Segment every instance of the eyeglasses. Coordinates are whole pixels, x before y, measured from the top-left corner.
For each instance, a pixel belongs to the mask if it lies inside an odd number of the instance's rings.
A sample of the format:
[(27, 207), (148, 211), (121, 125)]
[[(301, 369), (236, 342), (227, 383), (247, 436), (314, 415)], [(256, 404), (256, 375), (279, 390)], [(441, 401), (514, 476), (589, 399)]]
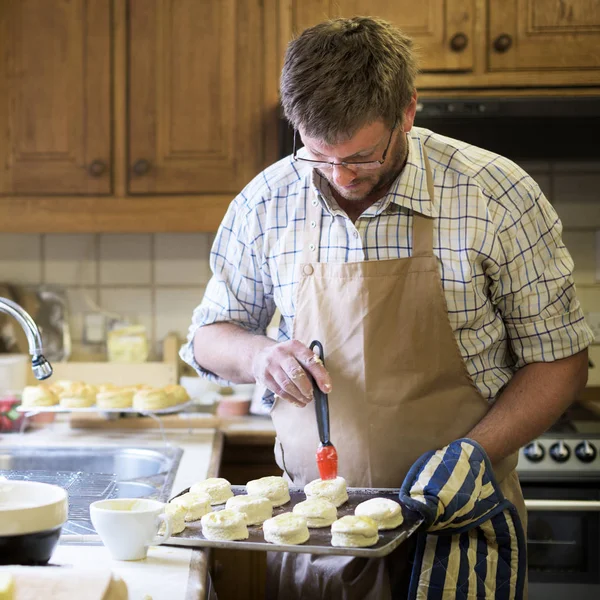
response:
[(296, 161), (308, 164), (314, 168), (331, 168), (335, 166), (341, 166), (345, 168), (353, 170), (358, 169), (373, 170), (378, 168), (384, 164), (392, 139), (393, 134), (397, 126), (397, 122), (395, 122), (391, 130), (389, 140), (380, 160), (362, 161), (344, 161), (340, 162), (320, 161), (303, 158), (297, 156), (296, 140), (298, 131), (294, 129), (293, 150), (293, 159)]

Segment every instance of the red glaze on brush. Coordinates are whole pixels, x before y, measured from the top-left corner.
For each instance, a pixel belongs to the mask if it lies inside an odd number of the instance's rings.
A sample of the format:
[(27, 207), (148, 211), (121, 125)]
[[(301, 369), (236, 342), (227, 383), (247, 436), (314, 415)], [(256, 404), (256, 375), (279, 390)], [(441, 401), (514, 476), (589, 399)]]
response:
[(321, 444), (318, 449), (316, 455), (317, 465), (321, 480), (329, 480), (337, 478), (338, 468), (338, 456), (335, 447), (331, 444), (325, 445)]

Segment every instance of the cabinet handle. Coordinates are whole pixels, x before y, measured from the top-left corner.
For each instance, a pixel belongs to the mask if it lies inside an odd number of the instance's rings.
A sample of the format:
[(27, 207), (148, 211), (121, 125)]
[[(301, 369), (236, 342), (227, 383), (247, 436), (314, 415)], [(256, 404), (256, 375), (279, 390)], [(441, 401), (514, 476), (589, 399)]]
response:
[(457, 52), (461, 52), (467, 47), (468, 43), (468, 38), (466, 34), (462, 33), (456, 33), (450, 40), (449, 44), (452, 51)]
[(94, 160), (89, 164), (88, 170), (89, 174), (94, 177), (99, 177), (103, 175), (107, 170), (107, 166), (105, 162), (100, 160)]
[(501, 34), (494, 40), (493, 45), (494, 50), (499, 53), (503, 53), (507, 51), (511, 48), (513, 41), (511, 36), (507, 34)]
[(141, 176), (147, 174), (150, 170), (151, 164), (148, 160), (144, 159), (138, 159), (133, 165), (132, 169), (136, 175)]

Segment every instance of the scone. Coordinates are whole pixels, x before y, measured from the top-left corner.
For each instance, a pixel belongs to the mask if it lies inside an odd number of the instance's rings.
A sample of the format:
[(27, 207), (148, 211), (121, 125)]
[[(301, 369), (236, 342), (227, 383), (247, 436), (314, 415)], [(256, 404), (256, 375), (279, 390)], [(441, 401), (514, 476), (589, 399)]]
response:
[(94, 406), (96, 399), (95, 390), (90, 386), (83, 384), (72, 385), (70, 388), (64, 390), (58, 393), (60, 405), (66, 408), (86, 408)]
[(163, 388), (163, 390), (166, 394), (168, 399), (171, 406), (173, 406), (187, 402), (191, 399), (190, 398), (186, 390), (183, 386), (174, 384), (172, 385), (168, 385)]
[(211, 505), (217, 505), (225, 503), (230, 498), (233, 496), (230, 482), (223, 478), (209, 478), (191, 486), (190, 491), (191, 493), (196, 494), (201, 493), (209, 496)]
[(369, 517), (364, 516), (346, 515), (333, 523), (331, 527), (331, 545), (339, 547), (366, 547), (374, 545), (378, 542), (379, 537), (377, 523)]
[(131, 408), (133, 404), (133, 399), (134, 391), (130, 388), (126, 388), (118, 389), (118, 388), (98, 392), (96, 396), (96, 403), (98, 408), (111, 409), (118, 409)]
[(207, 513), (211, 512), (211, 508), (210, 497), (206, 494), (196, 494), (188, 492), (171, 500), (170, 504), (175, 504), (184, 507), (186, 511), (184, 520), (187, 522), (195, 521), (200, 519)]
[(266, 497), (271, 501), (273, 507), (278, 507), (290, 501), (289, 486), (286, 480), (278, 476), (268, 476), (249, 481), (246, 486), (247, 493), (250, 495), (256, 495)]
[(202, 517), (201, 522), (203, 536), (207, 539), (217, 541), (240, 540), (247, 539), (249, 535), (244, 514), (234, 510), (226, 509), (209, 513)]
[[(165, 514), (169, 520), (171, 527), (171, 535), (181, 533), (185, 528), (185, 517), (188, 511), (181, 504), (167, 503), (164, 509)], [(161, 534), (164, 530), (164, 525), (161, 525), (159, 532)]]
[(373, 498), (358, 504), (355, 510), (355, 515), (360, 516), (366, 516), (371, 518), (378, 523), (378, 530), (384, 530), (393, 529), (401, 525), (404, 520), (401, 507), (399, 503), (387, 498)]
[(305, 517), (309, 528), (320, 528), (330, 526), (337, 518), (337, 507), (331, 502), (323, 498), (310, 498), (305, 501), (301, 502), (294, 506), (293, 513)]
[(308, 540), (310, 536), (307, 524), (307, 520), (302, 516), (288, 512), (277, 515), (267, 520), (263, 524), (263, 531), (265, 541), (275, 544), (296, 545), (304, 543)]
[(151, 389), (140, 389), (135, 392), (132, 403), (134, 409), (142, 411), (154, 411), (169, 408), (170, 406), (168, 398), (165, 392), (161, 389), (149, 388)]
[(347, 486), (345, 479), (341, 477), (336, 477), (335, 479), (329, 480), (320, 480), (322, 479), (313, 480), (304, 487), (304, 491), (308, 499), (309, 498), (314, 497), (323, 498), (328, 500), (338, 507), (345, 503), (348, 499)]
[(27, 386), (22, 390), (21, 404), (25, 407), (44, 407), (57, 405), (59, 402), (58, 396), (54, 393), (52, 391), (48, 385), (42, 384), (32, 386)]
[(255, 495), (237, 495), (228, 499), (226, 503), (226, 508), (238, 511), (245, 515), (247, 525), (252, 525), (261, 524), (266, 520), (272, 517), (273, 509), (271, 501), (266, 497)]

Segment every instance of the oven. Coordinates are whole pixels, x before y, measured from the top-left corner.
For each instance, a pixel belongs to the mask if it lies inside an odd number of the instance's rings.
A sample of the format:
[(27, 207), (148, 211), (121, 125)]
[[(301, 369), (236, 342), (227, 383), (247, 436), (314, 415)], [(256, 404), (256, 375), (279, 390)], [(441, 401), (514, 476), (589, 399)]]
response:
[(541, 437), (521, 451), (518, 469), (528, 513), (527, 541), (529, 592), (529, 600), (598, 600), (600, 596), (600, 459), (597, 452), (600, 447), (600, 436), (580, 436), (574, 433), (562, 434), (553, 433)]

